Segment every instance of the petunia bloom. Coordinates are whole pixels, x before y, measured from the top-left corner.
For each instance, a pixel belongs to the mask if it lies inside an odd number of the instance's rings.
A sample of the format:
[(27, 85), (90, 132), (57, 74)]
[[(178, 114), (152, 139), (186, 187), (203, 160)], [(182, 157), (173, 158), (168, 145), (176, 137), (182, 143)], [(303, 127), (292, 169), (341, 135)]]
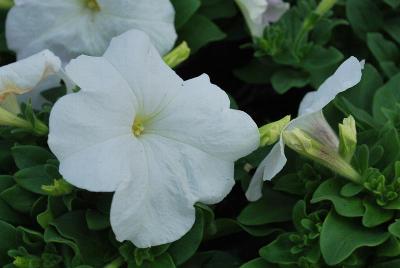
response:
[(81, 54), (99, 56), (103, 54), (108, 46), (110, 41), (113, 37), (121, 34), (130, 29), (140, 29), (148, 34), (161, 54), (167, 53), (173, 46), (176, 39), (176, 32), (174, 26), (175, 11), (169, 0), (65, 0), (15, 0), (15, 5), (9, 12), (6, 23), (6, 36), (8, 47), (16, 52), (19, 60), (45, 49), (50, 49), (65, 63)]
[(172, 242), (183, 236), (195, 222), (195, 203), (215, 204), (221, 201), (230, 191), (234, 184), (234, 161), (248, 154), (259, 146), (259, 136), (256, 124), (246, 113), (230, 109), (230, 102), (226, 93), (211, 83), (207, 75), (184, 81), (167, 66), (144, 33), (136, 30), (131, 30), (112, 40), (110, 46), (102, 57), (79, 56), (66, 67), (66, 73), (82, 89), (78, 92), (64, 96), (55, 105), (50, 116), (50, 131), (48, 143), (60, 162), (60, 172), (69, 183), (81, 188), (98, 192), (115, 192), (111, 208), (111, 225), (119, 241), (129, 240), (139, 247), (148, 247)]
[(281, 0), (235, 0), (242, 12), (251, 33), (255, 37), (261, 37), (265, 28), (271, 23), (278, 21), (285, 12), (289, 9), (290, 5)]
[[(0, 104), (7, 106), (13, 103), (9, 101), (15, 98), (15, 94), (19, 95), (27, 93), (31, 91), (44, 81), (50, 76), (55, 74), (61, 69), (61, 63), (59, 58), (55, 56), (50, 50), (45, 50), (27, 58), (5, 66), (0, 68)], [(11, 111), (17, 113), (15, 107), (9, 107)]]
[[(298, 117), (287, 124), (282, 131), (279, 140), (273, 147), (268, 155), (261, 163), (257, 169), (252, 179), (246, 194), (247, 199), (251, 201), (255, 201), (262, 197), (262, 187), (263, 181), (271, 180), (274, 177), (283, 169), (287, 161), (284, 150), (285, 144), (285, 134), (291, 134), (289, 136), (307, 135), (328, 148), (332, 151), (339, 151), (339, 141), (336, 134), (325, 119), (322, 110), (328, 104), (340, 93), (356, 85), (361, 79), (362, 71), (364, 63), (359, 61), (355, 57), (351, 57), (339, 66), (334, 74), (330, 77), (321, 85), (317, 91), (308, 93), (304, 98), (300, 105)], [(296, 132), (292, 130), (301, 130)]]

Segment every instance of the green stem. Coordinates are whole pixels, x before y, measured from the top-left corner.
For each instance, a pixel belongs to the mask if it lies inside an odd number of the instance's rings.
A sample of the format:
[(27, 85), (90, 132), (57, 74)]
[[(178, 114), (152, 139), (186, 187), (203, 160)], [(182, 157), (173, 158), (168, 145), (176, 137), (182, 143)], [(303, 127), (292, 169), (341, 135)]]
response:
[(125, 262), (122, 257), (119, 257), (113, 261), (105, 266), (103, 267), (106, 268), (118, 268), (122, 266)]

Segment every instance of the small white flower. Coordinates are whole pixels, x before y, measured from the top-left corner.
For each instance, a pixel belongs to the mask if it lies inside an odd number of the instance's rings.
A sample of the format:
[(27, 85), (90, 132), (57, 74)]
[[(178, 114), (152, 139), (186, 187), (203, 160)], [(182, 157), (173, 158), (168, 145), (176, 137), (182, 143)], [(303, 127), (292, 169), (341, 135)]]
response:
[(219, 202), (229, 193), (234, 183), (233, 174), (234, 161), (255, 150), (259, 144), (258, 127), (246, 113), (230, 109), (230, 102), (226, 93), (210, 82), (207, 75), (184, 81), (167, 66), (144, 33), (134, 29), (113, 39), (103, 57), (79, 56), (66, 67), (67, 74), (82, 89), (77, 93), (66, 95), (55, 104), (50, 117), (49, 146), (60, 161), (60, 171), (67, 181), (74, 185), (91, 191), (108, 192), (115, 191), (111, 209), (111, 224), (118, 240), (129, 240), (139, 247), (148, 247), (175, 241), (184, 235), (193, 225), (195, 218), (195, 209), (193, 205), (197, 202), (212, 204)]
[(49, 49), (59, 56), (64, 64), (69, 62), (69, 60), (81, 54), (99, 56), (103, 54), (113, 37), (121, 34), (130, 29), (140, 29), (148, 34), (161, 54), (165, 54), (173, 47), (176, 37), (176, 32), (174, 26), (174, 19), (175, 11), (169, 0), (15, 0), (15, 5), (9, 12), (6, 23), (6, 35), (9, 48), (17, 53), (18, 60), (24, 58), (45, 49)]
[(339, 146), (339, 142), (337, 136), (323, 116), (322, 109), (327, 105), (340, 93), (356, 85), (361, 80), (362, 70), (365, 63), (358, 61), (355, 57), (351, 57), (340, 65), (336, 72), (323, 83), (317, 91), (308, 93), (301, 102), (298, 117), (290, 122), (282, 131), (279, 142), (275, 144), (271, 151), (259, 166), (253, 177), (245, 196), (251, 201), (255, 201), (262, 197), (262, 187), (263, 181), (271, 180), (274, 177), (283, 169), (287, 161), (284, 151), (285, 144), (282, 134), (286, 131), (290, 131), (296, 129), (300, 129), (323, 144), (338, 152)]
[[(59, 58), (55, 56), (50, 50), (45, 50), (27, 58), (5, 66), (0, 68), (0, 103), (5, 102), (8, 97), (14, 95), (14, 94), (21, 95), (29, 92), (36, 88), (50, 76), (55, 74), (61, 69), (61, 63)], [(14, 107), (12, 109), (15, 113)]]
[(272, 22), (278, 21), (283, 14), (289, 9), (290, 5), (281, 0), (235, 0), (241, 10), (251, 33), (255, 37), (261, 37), (265, 28)]

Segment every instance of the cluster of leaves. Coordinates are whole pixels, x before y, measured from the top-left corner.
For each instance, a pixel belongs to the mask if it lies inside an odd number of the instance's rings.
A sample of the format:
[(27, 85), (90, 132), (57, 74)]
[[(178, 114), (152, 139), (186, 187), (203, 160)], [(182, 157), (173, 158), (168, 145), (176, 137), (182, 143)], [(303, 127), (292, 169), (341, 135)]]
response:
[[(281, 229), (271, 242), (271, 233), (265, 233), (267, 244), (259, 249), (259, 257), (245, 264), (241, 268), (272, 267), (317, 267), (326, 266), (351, 267), (396, 267), (400, 265), (400, 222), (398, 217), (400, 209), (400, 96), (399, 90), (400, 74), (393, 76), (385, 83), (381, 74), (372, 65), (367, 64), (364, 69), (362, 82), (351, 90), (340, 95), (325, 112), (333, 126), (350, 113), (356, 119), (358, 131), (358, 147), (351, 164), (362, 176), (362, 183), (358, 184), (349, 181), (314, 163), (295, 157), (289, 161), (290, 165), (284, 173), (265, 186), (263, 199), (248, 205), (239, 215), (238, 220), (241, 224), (265, 230), (275, 228), (278, 221)], [(384, 77), (386, 71), (381, 69)], [(252, 163), (250, 157), (247, 162)]]
[(176, 17), (175, 24), (180, 40), (187, 42), (193, 54), (196, 52), (202, 47), (211, 42), (223, 40), (227, 35), (214, 21), (220, 22), (222, 20), (231, 18), (238, 14), (238, 10), (234, 2), (235, 1), (215, 0), (171, 0), (176, 10)]
[(247, 83), (258, 84), (267, 84), (271, 83), (276, 92), (281, 94), (293, 88), (302, 88), (310, 84), (315, 89), (338, 66), (345, 56), (354, 55), (370, 60), (375, 59), (387, 78), (398, 72), (397, 62), (400, 56), (398, 48), (400, 32), (398, 14), (399, 1), (350, 0), (338, 1), (332, 10), (322, 15), (316, 13), (318, 1), (311, 0), (296, 1), (291, 9), (276, 23), (265, 29), (264, 36), (256, 41), (254, 47), (254, 58), (245, 66), (235, 71), (236, 76)]

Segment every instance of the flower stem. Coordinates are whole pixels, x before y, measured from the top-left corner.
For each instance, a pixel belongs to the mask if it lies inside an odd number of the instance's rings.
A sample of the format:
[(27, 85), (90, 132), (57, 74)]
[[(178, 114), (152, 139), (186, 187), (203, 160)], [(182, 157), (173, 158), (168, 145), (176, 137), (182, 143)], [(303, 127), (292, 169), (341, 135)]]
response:
[(113, 261), (105, 266), (103, 267), (106, 268), (118, 268), (122, 266), (125, 262), (122, 257), (119, 257)]

